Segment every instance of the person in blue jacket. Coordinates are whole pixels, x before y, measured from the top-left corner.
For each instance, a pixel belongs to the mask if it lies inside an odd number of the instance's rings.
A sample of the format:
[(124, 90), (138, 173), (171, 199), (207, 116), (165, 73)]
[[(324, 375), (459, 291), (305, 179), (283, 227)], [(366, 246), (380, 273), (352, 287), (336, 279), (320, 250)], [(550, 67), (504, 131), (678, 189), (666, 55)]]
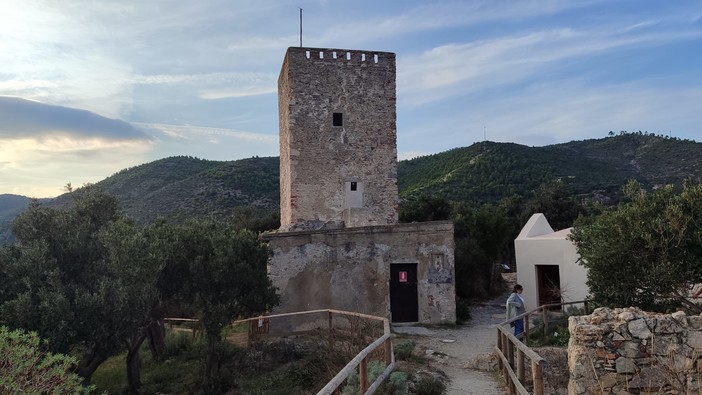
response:
[[(526, 312), (524, 302), (524, 300), (521, 295), (523, 291), (522, 285), (516, 284), (506, 303), (506, 311), (508, 320), (513, 318)], [(514, 335), (519, 339), (523, 339), (524, 325), (524, 321), (522, 317), (521, 319), (514, 320), (510, 325), (514, 327)]]

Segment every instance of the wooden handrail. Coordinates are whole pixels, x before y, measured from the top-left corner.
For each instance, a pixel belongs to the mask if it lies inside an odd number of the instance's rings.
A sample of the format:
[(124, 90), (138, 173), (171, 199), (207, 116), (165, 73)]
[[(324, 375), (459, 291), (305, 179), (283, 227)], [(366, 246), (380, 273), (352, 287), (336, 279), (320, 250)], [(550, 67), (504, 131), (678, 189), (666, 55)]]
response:
[[(530, 311), (504, 321), (497, 325), (497, 343), (494, 350), (498, 355), (498, 364), (507, 382), (507, 388), (510, 395), (518, 394), (523, 395), (528, 395), (529, 393), (525, 386), (525, 358), (530, 360), (531, 366), (533, 395), (544, 395), (544, 385), (542, 373), (545, 360), (530, 348), (528, 346), (529, 316), (543, 311), (545, 328), (548, 327), (547, 309), (554, 307), (561, 307), (569, 305), (584, 304), (585, 314), (589, 314), (588, 300), (579, 301), (542, 305)], [(519, 319), (524, 319), (524, 343), (515, 337), (516, 336), (504, 326)]]
[[(372, 395), (389, 376), (395, 368), (395, 364), (389, 320), (387, 318), (352, 312), (330, 309), (315, 310), (253, 317), (245, 319), (233, 321), (231, 325), (266, 319), (325, 313), (328, 314), (329, 345), (333, 342), (331, 333), (333, 329), (332, 322), (332, 314), (378, 321), (383, 321), (383, 335), (364, 348), (324, 387), (316, 395), (329, 395), (335, 392), (339, 387), (358, 366), (359, 370), (359, 395)], [(386, 367), (382, 374), (372, 383), (367, 383), (367, 366), (368, 356), (382, 346)], [(176, 321), (197, 321), (199, 320), (174, 318), (167, 320)]]
[(546, 328), (548, 328), (547, 309), (554, 307), (561, 307), (571, 305), (582, 304), (584, 305), (585, 315), (589, 314), (589, 300), (580, 300), (582, 301), (577, 301), (542, 305), (536, 308), (524, 313), (502, 322), (497, 325), (506, 325), (512, 322), (524, 318), (524, 331), (525, 343), (529, 344), (528, 343), (529, 329), (529, 316), (541, 312), (544, 317), (544, 321)]

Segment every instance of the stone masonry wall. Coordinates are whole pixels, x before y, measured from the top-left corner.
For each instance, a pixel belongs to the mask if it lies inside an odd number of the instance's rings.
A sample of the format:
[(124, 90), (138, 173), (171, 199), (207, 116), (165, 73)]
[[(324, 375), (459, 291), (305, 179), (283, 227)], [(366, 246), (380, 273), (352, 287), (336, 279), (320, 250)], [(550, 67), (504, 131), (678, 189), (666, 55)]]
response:
[(568, 354), (570, 377), (567, 393), (574, 395), (589, 394), (627, 394), (631, 393), (670, 394), (699, 393), (702, 389), (702, 316), (688, 316), (682, 312), (668, 314), (648, 313), (635, 308), (614, 309), (598, 308), (589, 316), (569, 317), (570, 340)]
[(390, 266), (394, 263), (417, 263), (419, 321), (426, 323), (455, 322), (455, 287), (453, 225), (450, 221), (429, 222), (315, 231), (279, 232), (263, 234), (273, 252), (269, 265), (269, 276), (281, 295), (281, 304), (273, 312), (280, 313), (330, 308), (354, 311), (391, 318), (389, 288)]
[[(395, 54), (386, 52), (355, 51), (338, 49), (300, 48), (292, 47), (287, 51), (279, 79), (279, 93), (281, 212), (281, 230), (307, 230), (393, 224), (397, 222), (398, 210), (396, 128), (396, 83)], [(353, 182), (362, 198), (349, 200), (349, 186)], [(333, 113), (341, 113), (342, 126), (333, 126)]]

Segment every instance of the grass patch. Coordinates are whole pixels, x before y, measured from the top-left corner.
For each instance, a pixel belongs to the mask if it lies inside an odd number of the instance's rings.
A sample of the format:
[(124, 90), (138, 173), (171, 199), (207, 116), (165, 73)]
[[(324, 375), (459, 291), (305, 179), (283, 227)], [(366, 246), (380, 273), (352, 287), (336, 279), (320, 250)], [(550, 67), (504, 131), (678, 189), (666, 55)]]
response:
[(548, 333), (544, 334), (542, 330), (530, 332), (529, 335), (529, 347), (535, 347), (553, 346), (558, 347), (567, 347), (569, 341), (570, 335), (567, 327), (563, 326), (554, 326), (549, 329)]
[[(164, 361), (157, 361), (153, 359), (146, 343), (140, 348), (142, 393), (183, 393), (185, 388), (192, 388), (194, 383), (199, 381), (202, 371), (202, 364), (205, 347), (204, 340), (193, 340), (191, 334), (177, 332), (166, 336), (166, 348), (164, 354)], [(108, 359), (96, 371), (92, 377), (91, 383), (95, 385), (99, 391), (104, 391), (110, 394), (128, 394), (128, 386), (126, 376), (126, 352)]]
[[(278, 339), (266, 342), (257, 342), (246, 350), (224, 341), (217, 344), (218, 363), (215, 369), (212, 394), (252, 394), (289, 395), (317, 393), (350, 359), (336, 353), (331, 353), (315, 339)], [(169, 394), (180, 393), (203, 394), (202, 379), (206, 354), (206, 343), (204, 339), (193, 339), (189, 333), (173, 333), (166, 337), (165, 361), (154, 361), (146, 345), (140, 350), (141, 364), (141, 393), (156, 393)], [(128, 394), (126, 375), (126, 353), (108, 359), (93, 375), (92, 382), (98, 390), (111, 394)]]

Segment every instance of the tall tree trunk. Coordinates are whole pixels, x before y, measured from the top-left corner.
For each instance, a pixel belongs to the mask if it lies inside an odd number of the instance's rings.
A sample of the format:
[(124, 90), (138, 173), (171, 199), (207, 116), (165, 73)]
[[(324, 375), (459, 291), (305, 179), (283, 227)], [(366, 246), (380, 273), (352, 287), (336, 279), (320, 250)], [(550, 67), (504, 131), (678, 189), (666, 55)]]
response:
[(135, 334), (128, 342), (128, 350), (126, 360), (127, 378), (130, 391), (133, 394), (138, 394), (141, 386), (140, 377), (140, 365), (139, 350), (141, 346), (146, 338), (146, 330), (144, 329)]
[(208, 336), (207, 353), (206, 359), (205, 374), (205, 379), (204, 386), (208, 392), (211, 388), (212, 382), (212, 375), (217, 358), (216, 349), (216, 344), (219, 339), (215, 336)]
[(76, 367), (75, 373), (84, 378), (83, 383), (89, 386), (91, 377), (100, 364), (106, 360), (107, 356), (102, 353), (97, 345), (94, 345), (87, 348), (83, 356)]
[(165, 348), (165, 328), (163, 322), (160, 320), (155, 320), (150, 323), (146, 329), (146, 332), (149, 340), (148, 342), (149, 348), (152, 354), (153, 359), (158, 361), (162, 360), (163, 356), (163, 352)]

